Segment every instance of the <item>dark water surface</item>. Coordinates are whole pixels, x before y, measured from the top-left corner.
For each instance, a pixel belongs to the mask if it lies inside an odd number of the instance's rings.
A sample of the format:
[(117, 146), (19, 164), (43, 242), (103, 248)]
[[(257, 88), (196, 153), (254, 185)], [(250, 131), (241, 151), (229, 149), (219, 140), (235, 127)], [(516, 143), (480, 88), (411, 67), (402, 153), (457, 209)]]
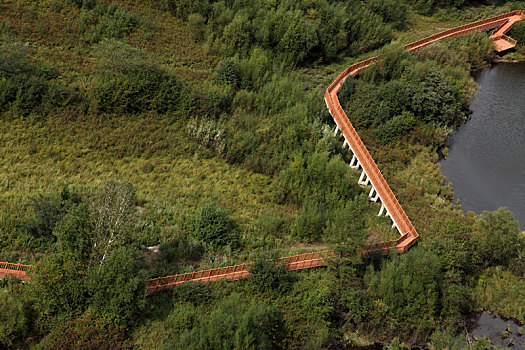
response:
[(442, 172), (453, 185), (455, 198), (459, 199), (465, 211), (473, 211), (478, 214), (485, 210), (494, 210), (501, 206), (508, 207), (519, 221), (521, 229), (525, 229), (525, 63), (503, 63), (481, 71), (476, 78), (477, 83), (482, 87), (471, 102), (470, 107), (473, 111), (471, 118), (452, 135), (449, 142), (448, 158), (440, 163)]
[(474, 320), (475, 324), (474, 328), (469, 331), (471, 337), (484, 337), (490, 339), (492, 344), (504, 347), (509, 346), (511, 339), (513, 339), (514, 345), (514, 349), (525, 349), (525, 337), (523, 334), (523, 327), (511, 320), (504, 320), (494, 316), (486, 312), (477, 315), (479, 316)]

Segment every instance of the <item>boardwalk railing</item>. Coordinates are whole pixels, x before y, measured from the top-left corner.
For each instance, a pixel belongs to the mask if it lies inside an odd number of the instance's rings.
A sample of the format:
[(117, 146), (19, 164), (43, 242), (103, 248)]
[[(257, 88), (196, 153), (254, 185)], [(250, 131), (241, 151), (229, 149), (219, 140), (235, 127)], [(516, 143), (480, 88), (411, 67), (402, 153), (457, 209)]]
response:
[[(337, 94), (343, 83), (348, 76), (355, 76), (363, 69), (377, 61), (379, 57), (374, 57), (352, 65), (339, 74), (326, 91), (324, 97), (328, 108), (337, 126), (336, 132), (341, 130), (345, 139), (345, 145), (349, 146), (358, 161), (357, 167), (363, 167), (363, 175), (367, 175), (366, 185), (369, 180), (382, 203), (381, 214), (384, 208), (402, 236), (396, 240), (386, 241), (370, 245), (364, 252), (380, 251), (387, 253), (394, 250), (401, 254), (417, 242), (418, 234), (357, 133), (339, 102)], [(436, 41), (450, 37), (464, 35), (475, 30), (483, 30), (496, 28), (491, 37), (494, 41), (505, 40), (515, 46), (516, 41), (505, 35), (515, 22), (525, 20), (525, 11), (514, 11), (508, 13), (443, 31), (412, 43), (405, 46), (405, 50), (412, 53)], [(251, 264), (236, 265), (149, 279), (147, 283), (147, 293), (149, 294), (176, 286), (183, 283), (200, 281), (205, 282), (223, 279), (236, 280), (249, 276)], [(287, 271), (301, 270), (325, 265), (336, 256), (335, 252), (330, 250), (295, 255), (276, 259), (273, 263), (278, 264), (284, 263)], [(13, 277), (27, 281), (34, 266), (0, 262), (0, 278)]]
[(16, 264), (5, 262), (0, 262), (0, 278), (13, 277), (25, 281), (29, 280), (29, 273), (34, 267), (31, 265)]
[[(177, 285), (188, 282), (203, 282), (214, 281), (222, 279), (237, 280), (250, 276), (249, 270), (252, 264), (241, 264), (236, 265), (180, 274), (165, 277), (153, 278), (147, 281), (147, 295), (165, 289), (172, 288)], [(326, 265), (329, 260), (335, 256), (335, 252), (328, 250), (278, 258), (273, 262), (276, 264), (285, 264), (286, 271), (293, 271), (322, 266)]]

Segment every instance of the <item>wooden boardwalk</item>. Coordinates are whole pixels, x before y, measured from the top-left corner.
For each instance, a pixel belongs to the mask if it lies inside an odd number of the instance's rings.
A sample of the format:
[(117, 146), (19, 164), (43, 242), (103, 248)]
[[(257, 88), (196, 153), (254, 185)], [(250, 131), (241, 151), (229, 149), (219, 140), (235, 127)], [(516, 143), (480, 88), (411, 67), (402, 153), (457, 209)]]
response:
[[(384, 210), (391, 219), (402, 237), (396, 240), (382, 242), (371, 245), (363, 252), (380, 251), (387, 253), (394, 250), (401, 254), (417, 242), (418, 234), (353, 126), (339, 102), (337, 94), (346, 78), (355, 75), (378, 60), (378, 56), (373, 58), (354, 64), (341, 73), (327, 89), (324, 97), (328, 108), (337, 126), (336, 131), (341, 131), (345, 139), (344, 145), (349, 147), (353, 153), (357, 164), (354, 168), (362, 168), (362, 177), (359, 182), (363, 185), (372, 184), (370, 198), (375, 190), (376, 195), (374, 200), (381, 200), (381, 208), (380, 215)], [(494, 29), (490, 37), (494, 40), (496, 51), (503, 51), (515, 46), (517, 41), (505, 35), (515, 23), (525, 19), (525, 11), (514, 11), (509, 13), (450, 29), (406, 45), (405, 50), (413, 53), (430, 44), (447, 38), (460, 36), (475, 31)], [(223, 279), (236, 280), (249, 276), (251, 264), (237, 265), (150, 279), (147, 283), (147, 294), (174, 287), (180, 284), (188, 282), (205, 282)], [(275, 259), (274, 264), (285, 264), (286, 271), (293, 271), (323, 266), (336, 256), (335, 252), (328, 250), (296, 255)], [(0, 262), (0, 278), (13, 277), (27, 281), (33, 266)]]

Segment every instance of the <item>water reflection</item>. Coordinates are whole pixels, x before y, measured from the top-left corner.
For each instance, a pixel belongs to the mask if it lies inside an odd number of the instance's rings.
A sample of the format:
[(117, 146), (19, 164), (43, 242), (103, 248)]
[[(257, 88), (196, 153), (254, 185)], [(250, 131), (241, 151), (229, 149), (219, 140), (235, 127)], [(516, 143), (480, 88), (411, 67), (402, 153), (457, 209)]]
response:
[(481, 89), (471, 103), (472, 115), (470, 120), (450, 137), (448, 158), (441, 162), (441, 168), (448, 181), (453, 182), (455, 198), (460, 200), (464, 210), (479, 213), (485, 210), (494, 210), (501, 206), (511, 209), (520, 223), (521, 229), (525, 229), (525, 63), (504, 63), (481, 71), (476, 80), (481, 85)]

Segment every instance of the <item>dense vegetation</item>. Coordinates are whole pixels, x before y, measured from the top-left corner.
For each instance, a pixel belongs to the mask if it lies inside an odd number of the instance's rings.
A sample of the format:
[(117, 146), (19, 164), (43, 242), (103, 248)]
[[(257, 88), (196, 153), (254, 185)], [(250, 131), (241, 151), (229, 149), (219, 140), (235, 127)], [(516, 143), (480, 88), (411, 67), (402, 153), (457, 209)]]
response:
[[(379, 341), (394, 349), (427, 343), (434, 349), (457, 346), (458, 325), (471, 311), (490, 309), (523, 322), (522, 300), (525, 259), (524, 237), (509, 210), (464, 215), (459, 205), (453, 205), (451, 187), (445, 185), (436, 162), (449, 134), (469, 117), (467, 102), (477, 90), (470, 72), (491, 62), (492, 45), (484, 32), (440, 43), (412, 55), (402, 52), (402, 44), (430, 29), (425, 16), (477, 19), (525, 6), (521, 3), (475, 7), (469, 1), (262, 1), (163, 0), (159, 1), (48, 0), (37, 2), (2, 0), (0, 10), (0, 260), (36, 264), (30, 285), (11, 280), (0, 280), (0, 347), (71, 348), (261, 349), (284, 348), (334, 348)], [(418, 246), (402, 256), (361, 256), (357, 254), (367, 243), (396, 238), (389, 219), (376, 217), (378, 207), (367, 199), (367, 190), (356, 185), (358, 175), (348, 167), (349, 154), (343, 150), (321, 96), (331, 79), (362, 54), (383, 56), (382, 60), (343, 85), (339, 98), (420, 234)], [(232, 264), (254, 260), (253, 277), (233, 283), (190, 284), (145, 297), (146, 278)], [(341, 257), (327, 268), (290, 274), (266, 261), (280, 255), (333, 247)], [(522, 26), (515, 27), (512, 35), (521, 39)], [(458, 24), (444, 21), (435, 26)]]

